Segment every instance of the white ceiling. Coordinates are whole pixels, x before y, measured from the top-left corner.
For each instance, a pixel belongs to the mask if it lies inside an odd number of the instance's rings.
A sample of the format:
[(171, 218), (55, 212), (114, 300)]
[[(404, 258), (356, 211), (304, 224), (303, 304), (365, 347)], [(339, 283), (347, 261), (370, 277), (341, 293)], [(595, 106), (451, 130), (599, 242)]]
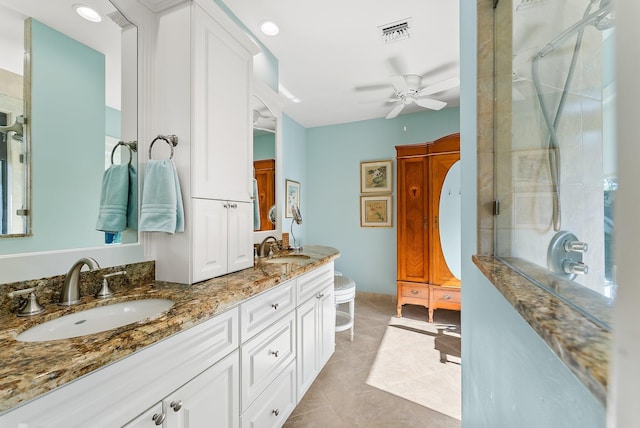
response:
[[(242, 0), (224, 0), (225, 4), (273, 54), (279, 61), (279, 83), (301, 101), (286, 105), (285, 112), (305, 128), (385, 117), (394, 105), (388, 101), (396, 93), (390, 83), (390, 76), (409, 74), (422, 75), (422, 87), (454, 77), (459, 77), (459, 5), (457, 0), (328, 0), (312, 2), (296, 0), (252, 1)], [(410, 39), (384, 44), (379, 26), (411, 17)], [(428, 96), (447, 102), (449, 107), (459, 105), (459, 87)], [(272, 20), (280, 26), (280, 33), (273, 37), (263, 35), (259, 29), (260, 22), (267, 19)], [(406, 107), (401, 114), (425, 110), (414, 104)]]

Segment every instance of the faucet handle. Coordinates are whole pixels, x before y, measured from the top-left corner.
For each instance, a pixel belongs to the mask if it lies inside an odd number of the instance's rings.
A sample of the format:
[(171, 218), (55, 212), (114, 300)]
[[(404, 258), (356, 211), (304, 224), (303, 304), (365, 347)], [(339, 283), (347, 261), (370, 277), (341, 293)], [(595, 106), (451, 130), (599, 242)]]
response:
[[(42, 313), (46, 310), (38, 301), (35, 293), (36, 289), (34, 288), (26, 288), (28, 289), (16, 290), (8, 293), (7, 295), (9, 298), (13, 298), (17, 297), (21, 299), (18, 310), (17, 315), (19, 317), (26, 317)], [(27, 298), (22, 297), (26, 294), (30, 295)]]
[(103, 279), (102, 286), (98, 292), (95, 295), (96, 298), (101, 299), (112, 297), (114, 294), (113, 290), (109, 287), (107, 278), (119, 275), (124, 275), (128, 272), (124, 271), (119, 271), (112, 273), (103, 275)]

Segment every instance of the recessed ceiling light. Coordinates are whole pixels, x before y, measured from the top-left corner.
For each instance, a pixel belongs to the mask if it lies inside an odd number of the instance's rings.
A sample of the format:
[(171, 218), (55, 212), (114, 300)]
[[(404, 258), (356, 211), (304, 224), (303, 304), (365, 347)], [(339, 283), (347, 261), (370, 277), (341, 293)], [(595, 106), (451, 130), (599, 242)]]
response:
[(260, 28), (262, 32), (266, 35), (270, 36), (274, 36), (278, 34), (279, 33), (279, 29), (277, 25), (272, 21), (266, 20), (267, 21), (262, 21), (260, 24)]
[(96, 11), (88, 6), (81, 4), (76, 4), (73, 6), (76, 11), (76, 13), (84, 19), (93, 22), (97, 23), (102, 21), (102, 16)]

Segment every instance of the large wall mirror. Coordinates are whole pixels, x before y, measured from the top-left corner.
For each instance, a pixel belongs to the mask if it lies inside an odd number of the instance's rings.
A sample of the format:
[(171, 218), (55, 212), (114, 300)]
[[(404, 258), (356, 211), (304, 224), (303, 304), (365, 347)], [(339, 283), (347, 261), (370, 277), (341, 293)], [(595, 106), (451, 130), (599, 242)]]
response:
[(282, 188), (276, 183), (282, 183), (281, 172), (282, 168), (281, 143), (281, 133), (278, 128), (281, 124), (281, 115), (282, 105), (279, 97), (273, 90), (257, 78), (254, 82), (253, 113), (253, 132), (254, 188), (256, 208), (254, 212), (254, 241), (259, 242), (267, 236), (281, 234), (281, 222), (279, 206), (282, 200)]
[[(127, 163), (131, 159), (132, 168), (137, 169), (137, 153), (122, 145), (114, 149), (119, 141), (137, 141), (137, 98), (138, 30), (107, 0), (83, 0), (83, 4), (92, 8), (100, 15), (101, 22), (91, 22), (80, 17), (76, 10), (77, 3), (72, 0), (0, 0), (0, 15), (3, 29), (0, 33), (0, 125), (12, 125), (21, 117), (26, 118), (26, 125), (13, 131), (0, 133), (2, 190), (2, 236), (7, 239), (0, 239), (0, 255), (96, 247), (118, 243), (134, 243), (139, 240), (135, 225), (114, 236), (96, 230), (103, 173), (111, 163)], [(130, 188), (138, 189), (136, 182)]]

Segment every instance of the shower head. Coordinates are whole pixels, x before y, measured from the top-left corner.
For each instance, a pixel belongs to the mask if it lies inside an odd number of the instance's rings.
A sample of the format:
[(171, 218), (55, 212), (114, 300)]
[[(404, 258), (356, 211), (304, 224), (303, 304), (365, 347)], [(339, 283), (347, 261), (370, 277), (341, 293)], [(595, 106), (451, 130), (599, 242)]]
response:
[(608, 30), (608, 29), (612, 28), (615, 24), (615, 19), (609, 12), (609, 14), (598, 17), (594, 22), (594, 26), (597, 30), (602, 31)]

